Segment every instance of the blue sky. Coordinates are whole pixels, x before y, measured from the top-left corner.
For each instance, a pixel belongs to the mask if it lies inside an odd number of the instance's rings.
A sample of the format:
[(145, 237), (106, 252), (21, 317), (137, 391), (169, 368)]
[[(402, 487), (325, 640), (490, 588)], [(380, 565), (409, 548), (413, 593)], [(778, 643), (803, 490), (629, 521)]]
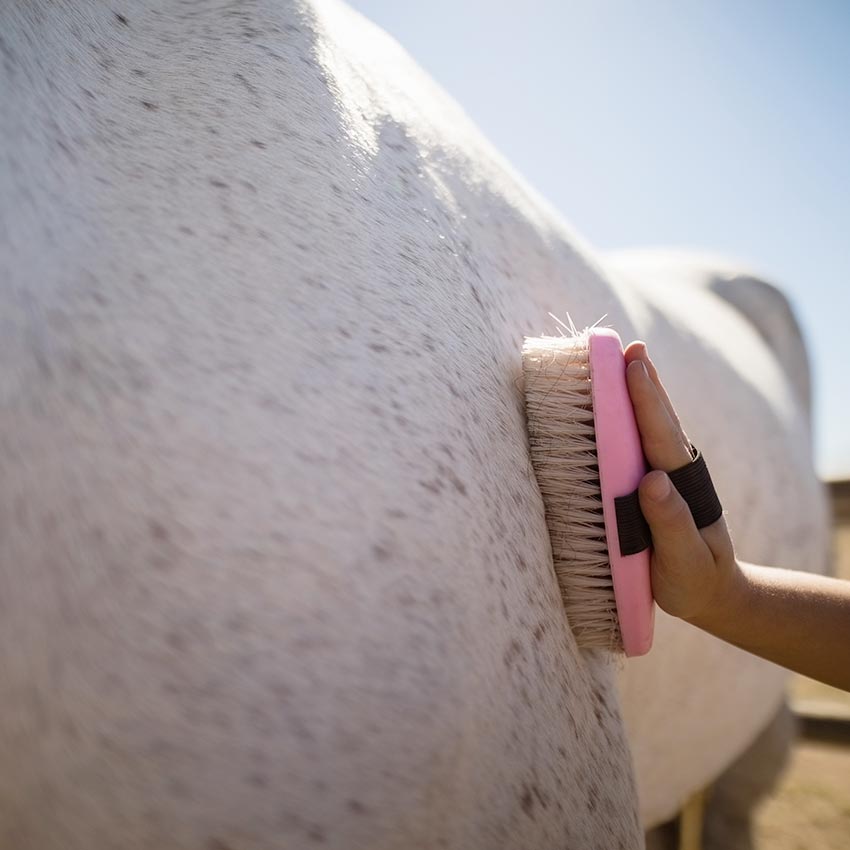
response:
[(392, 34), (465, 109), (486, 135), (589, 241), (599, 249), (668, 246), (702, 249), (745, 261), (779, 285), (789, 296), (802, 323), (814, 366), (817, 464), (824, 477), (850, 477), (850, 383), (846, 342), (850, 334), (850, 2), (770, 0), (681, 2), (662, 0), (536, 0), (521, 4), (487, 0), (430, 0), (426, 3), (354, 0), (353, 6)]

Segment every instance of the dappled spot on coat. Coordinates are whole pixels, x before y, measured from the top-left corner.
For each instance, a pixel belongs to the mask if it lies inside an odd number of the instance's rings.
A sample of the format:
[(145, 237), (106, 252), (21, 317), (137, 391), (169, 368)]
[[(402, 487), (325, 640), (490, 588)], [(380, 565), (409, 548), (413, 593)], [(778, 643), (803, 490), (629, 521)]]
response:
[(392, 554), (391, 548), (383, 544), (372, 544), (372, 552), (376, 559), (383, 562), (389, 560)]
[(155, 540), (162, 542), (169, 542), (170, 538), (170, 534), (167, 528), (162, 523), (157, 520), (149, 520), (148, 525), (150, 536)]
[(454, 472), (450, 471), (448, 474), (449, 479), (457, 491), (462, 495), (467, 495), (467, 487), (463, 482)]
[(457, 491), (462, 495), (467, 495), (467, 488), (463, 481), (459, 477), (454, 470), (442, 463), (437, 463), (437, 469), (438, 473), (448, 480)]
[(548, 808), (548, 798), (541, 792), (539, 788), (536, 784), (532, 784), (530, 787), (531, 792), (536, 801), (544, 810)]
[(504, 653), (503, 658), (505, 666), (509, 668), (513, 666), (515, 662), (522, 654), (522, 646), (516, 639), (512, 639)]
[(242, 74), (238, 72), (232, 74), (236, 80), (248, 91), (252, 94), (256, 96), (258, 92), (257, 88)]
[(534, 819), (534, 809), (535, 803), (534, 796), (531, 789), (527, 786), (524, 786), (520, 799), (520, 804), (523, 811), (526, 815), (532, 819)]
[(173, 630), (167, 633), (165, 640), (168, 647), (176, 652), (181, 653), (186, 651), (187, 645), (187, 637), (182, 633), (176, 630)]
[(433, 606), (438, 607), (442, 606), (444, 602), (450, 599), (450, 594), (443, 590), (439, 589), (434, 589), (429, 594), (429, 600)]
[(247, 614), (243, 612), (238, 612), (226, 618), (225, 624), (226, 630), (236, 633), (240, 633), (246, 631), (251, 621)]
[(326, 835), (323, 829), (317, 826), (311, 826), (307, 832), (307, 836), (312, 842), (321, 844), (326, 842)]
[(353, 813), (359, 815), (365, 815), (369, 813), (369, 808), (357, 799), (349, 799), (346, 804), (347, 809)]
[(179, 779), (172, 778), (168, 780), (167, 787), (170, 795), (172, 795), (175, 799), (188, 800), (192, 799), (193, 796), (189, 787), (186, 783)]
[(268, 778), (264, 773), (258, 772), (252, 772), (245, 776), (246, 783), (253, 787), (258, 788), (264, 788), (268, 786)]

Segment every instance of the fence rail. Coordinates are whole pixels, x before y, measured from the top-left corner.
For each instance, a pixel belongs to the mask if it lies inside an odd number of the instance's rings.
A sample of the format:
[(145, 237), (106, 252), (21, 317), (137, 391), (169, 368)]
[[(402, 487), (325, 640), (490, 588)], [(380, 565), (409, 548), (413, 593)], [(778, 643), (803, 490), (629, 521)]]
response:
[(834, 519), (837, 524), (846, 524), (850, 523), (850, 480), (840, 480), (827, 482), (828, 489), (832, 506)]

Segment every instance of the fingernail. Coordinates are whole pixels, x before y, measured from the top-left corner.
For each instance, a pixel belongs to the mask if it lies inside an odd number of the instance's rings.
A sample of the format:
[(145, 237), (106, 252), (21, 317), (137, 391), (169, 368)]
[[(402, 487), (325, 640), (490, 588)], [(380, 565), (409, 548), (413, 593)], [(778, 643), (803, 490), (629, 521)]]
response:
[(671, 487), (671, 483), (667, 475), (662, 472), (656, 472), (647, 486), (647, 495), (654, 501), (662, 501), (669, 495)]
[(640, 365), (640, 370), (641, 370), (644, 377), (649, 378), (649, 376), (647, 368), (645, 364), (642, 359), (637, 361)]

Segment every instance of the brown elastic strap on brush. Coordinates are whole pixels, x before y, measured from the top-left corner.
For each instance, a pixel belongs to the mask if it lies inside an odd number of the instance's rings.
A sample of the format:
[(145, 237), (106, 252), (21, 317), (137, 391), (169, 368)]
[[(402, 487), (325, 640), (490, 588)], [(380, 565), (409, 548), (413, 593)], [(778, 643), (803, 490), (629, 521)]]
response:
[[(695, 447), (691, 446), (692, 461), (676, 470), (668, 473), (668, 477), (689, 506), (697, 528), (703, 528), (717, 521), (722, 515), (722, 508), (702, 455)], [(647, 548), (651, 543), (651, 535), (649, 527), (640, 509), (638, 491), (614, 499), (615, 503), (620, 551), (623, 556), (634, 554)]]

